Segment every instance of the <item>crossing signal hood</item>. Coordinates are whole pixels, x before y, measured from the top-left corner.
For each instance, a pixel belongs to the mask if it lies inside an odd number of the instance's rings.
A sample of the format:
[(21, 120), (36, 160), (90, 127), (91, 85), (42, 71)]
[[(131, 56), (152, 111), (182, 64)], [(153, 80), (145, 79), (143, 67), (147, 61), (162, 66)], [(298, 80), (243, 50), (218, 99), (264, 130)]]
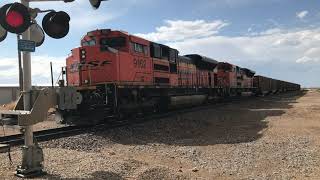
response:
[(30, 32), (31, 36), (30, 40), (35, 42), (36, 46), (37, 47), (41, 46), (43, 43), (45, 39), (45, 35), (43, 29), (37, 24), (35, 23), (30, 26)]
[(9, 3), (11, 4), (7, 4), (0, 8), (0, 25), (7, 31), (13, 33), (18, 34), (22, 33), (28, 29), (31, 24), (31, 19), (30, 15), (29, 10), (27, 7), (20, 3)]
[(109, 1), (107, 0), (89, 0), (90, 3), (94, 9), (98, 9), (100, 6), (102, 1)]
[(50, 12), (44, 16), (42, 23), (43, 30), (44, 30), (47, 35), (53, 38), (58, 39), (65, 37), (68, 33), (69, 32), (69, 28), (70, 16), (65, 12), (61, 11), (57, 12), (56, 11), (52, 11)]

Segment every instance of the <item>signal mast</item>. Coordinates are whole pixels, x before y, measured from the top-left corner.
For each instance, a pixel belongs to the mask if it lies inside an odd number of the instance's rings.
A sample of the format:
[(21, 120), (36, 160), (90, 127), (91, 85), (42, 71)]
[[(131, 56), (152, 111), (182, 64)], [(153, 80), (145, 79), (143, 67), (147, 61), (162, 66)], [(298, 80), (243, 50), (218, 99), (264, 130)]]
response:
[[(22, 34), (22, 40), (19, 40), (18, 46), (22, 52), (23, 70), (23, 89), (22, 93), (23, 97), (23, 111), (15, 111), (15, 115), (19, 115), (30, 112), (32, 107), (31, 104), (32, 85), (31, 76), (31, 52), (34, 52), (36, 47), (40, 46), (44, 42), (45, 34), (52, 38), (59, 39), (65, 37), (69, 31), (70, 16), (65, 12), (61, 11), (47, 10), (43, 11), (37, 8), (30, 8), (29, 3), (32, 2), (42, 2), (57, 1), (72, 2), (75, 0), (21, 0), (21, 3), (11, 3), (5, 5), (0, 8), (0, 42), (6, 39), (8, 32), (16, 34)], [(23, 123), (25, 145), (22, 148), (22, 164), (17, 167), (16, 174), (19, 177), (34, 177), (43, 174), (43, 152), (37, 143), (34, 142), (33, 125), (40, 121), (32, 119), (27, 119), (27, 123)], [(98, 9), (102, 1), (108, 1), (106, 0), (88, 0), (94, 9)], [(42, 28), (37, 23), (35, 19), (38, 13), (47, 13), (42, 20)]]

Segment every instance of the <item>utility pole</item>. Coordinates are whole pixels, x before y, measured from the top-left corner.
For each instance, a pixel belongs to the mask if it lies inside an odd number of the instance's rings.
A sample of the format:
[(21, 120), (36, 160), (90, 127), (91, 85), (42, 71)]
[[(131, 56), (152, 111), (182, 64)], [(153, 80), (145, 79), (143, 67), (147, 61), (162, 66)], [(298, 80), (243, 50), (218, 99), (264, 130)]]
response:
[(53, 73), (52, 62), (50, 62), (51, 78), (51, 85), (53, 89), (54, 87), (54, 82)]
[[(18, 58), (19, 74), (19, 89), (21, 93), (23, 90), (23, 74), (22, 65), (21, 52), (18, 47)], [(17, 34), (17, 45), (19, 41), (21, 39), (21, 35), (19, 34)]]

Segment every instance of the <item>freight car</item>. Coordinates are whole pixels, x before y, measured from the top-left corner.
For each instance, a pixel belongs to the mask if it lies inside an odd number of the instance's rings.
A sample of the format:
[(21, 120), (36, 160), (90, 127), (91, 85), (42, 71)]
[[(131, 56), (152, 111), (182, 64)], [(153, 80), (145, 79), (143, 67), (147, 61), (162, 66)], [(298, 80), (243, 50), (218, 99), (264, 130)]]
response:
[(275, 90), (273, 89), (259, 76), (254, 77), (255, 72), (249, 69), (240, 67), (226, 62), (219, 62), (211, 58), (196, 54), (191, 54), (183, 56), (179, 56), (178, 50), (165, 45), (149, 41), (122, 31), (115, 31), (108, 29), (89, 31), (81, 40), (81, 46), (72, 50), (71, 54), (66, 60), (66, 67), (64, 71), (66, 78), (66, 85), (62, 80), (59, 92), (59, 104), (57, 112), (58, 120), (62, 122), (77, 120), (92, 123), (96, 123), (109, 115), (115, 116), (121, 118), (126, 115), (139, 114), (139, 112), (146, 112), (165, 111), (170, 108), (194, 105), (198, 105), (212, 101), (216, 99), (231, 96), (238, 96), (244, 93), (250, 94), (258, 92), (272, 91), (296, 90), (297, 88), (279, 81), (275, 85)]
[(301, 87), (299, 84), (291, 83), (279, 80), (266, 77), (257, 75), (259, 76), (254, 76), (254, 87), (256, 88), (256, 92), (254, 92), (258, 95), (262, 95), (273, 94), (279, 92), (293, 91), (297, 91), (301, 89)]

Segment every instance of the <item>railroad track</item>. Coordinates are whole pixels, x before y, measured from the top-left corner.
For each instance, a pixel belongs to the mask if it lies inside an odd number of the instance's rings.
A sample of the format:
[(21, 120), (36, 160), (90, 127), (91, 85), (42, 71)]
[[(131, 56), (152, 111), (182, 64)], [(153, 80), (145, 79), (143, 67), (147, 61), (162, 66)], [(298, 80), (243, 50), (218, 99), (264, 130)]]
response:
[[(83, 132), (86, 128), (85, 127), (71, 126), (65, 126), (67, 127), (63, 127), (45, 130), (38, 131), (34, 132), (34, 137), (35, 137), (37, 141), (47, 141), (53, 139), (69, 136), (79, 134)], [(20, 145), (24, 143), (24, 135), (22, 134), (15, 134), (17, 135), (12, 135), (0, 137), (0, 144), (7, 144), (11, 146)]]
[[(256, 99), (251, 97), (238, 97), (236, 98), (230, 98), (224, 101), (206, 105), (179, 109), (168, 111), (169, 112), (150, 114), (145, 116), (143, 115), (140, 117), (135, 117), (131, 119), (126, 119), (119, 121), (120, 120), (111, 119), (103, 124), (99, 124), (94, 126), (69, 126), (39, 131), (34, 132), (34, 137), (38, 142), (61, 138), (64, 137), (72, 136), (84, 133), (92, 132), (100, 129), (104, 131), (119, 127), (128, 126), (134, 124), (143, 123), (145, 122), (162, 118), (170, 117), (185, 113), (193, 112), (203, 110), (205, 110), (219, 106), (228, 105), (228, 104), (243, 101), (244, 99), (249, 100)], [(16, 135), (12, 135), (8, 136), (0, 137), (0, 144), (7, 144), (11, 146), (22, 145), (24, 142), (24, 138), (23, 134), (18, 134)]]

